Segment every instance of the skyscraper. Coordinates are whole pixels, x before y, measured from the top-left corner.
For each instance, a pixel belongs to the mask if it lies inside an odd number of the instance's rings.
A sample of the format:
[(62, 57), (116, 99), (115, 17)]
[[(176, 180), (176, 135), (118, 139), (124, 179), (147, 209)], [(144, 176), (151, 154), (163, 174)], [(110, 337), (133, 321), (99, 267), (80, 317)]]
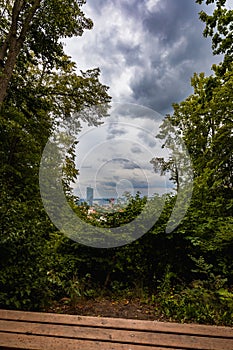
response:
[(86, 197), (88, 205), (91, 206), (93, 205), (93, 195), (94, 191), (93, 188), (89, 187), (87, 187), (86, 192)]

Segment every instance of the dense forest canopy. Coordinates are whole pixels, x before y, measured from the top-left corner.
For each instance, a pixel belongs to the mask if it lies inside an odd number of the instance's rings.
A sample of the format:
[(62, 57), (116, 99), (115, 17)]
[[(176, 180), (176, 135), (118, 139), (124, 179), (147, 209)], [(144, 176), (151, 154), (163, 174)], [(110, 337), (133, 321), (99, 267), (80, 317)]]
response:
[[(227, 9), (225, 0), (195, 0), (200, 4), (215, 4), (213, 14), (200, 13), (200, 18), (206, 25), (203, 35), (212, 37), (213, 54), (223, 54), (223, 62), (212, 67), (213, 72), (211, 76), (195, 72), (190, 82), (194, 92), (183, 101), (173, 105), (173, 113), (165, 117), (157, 137), (163, 140), (165, 146), (169, 149), (170, 141), (170, 126), (182, 136), (192, 160), (194, 179), (193, 195), (186, 216), (175, 230), (166, 233), (166, 226), (176, 200), (176, 195), (168, 195), (165, 199), (165, 207), (158, 221), (144, 236), (129, 245), (112, 249), (95, 249), (83, 246), (70, 240), (58, 231), (49, 220), (41, 201), (38, 176), (41, 156), (46, 143), (53, 130), (84, 108), (88, 112), (82, 115), (85, 121), (95, 126), (107, 115), (110, 98), (107, 92), (108, 88), (99, 82), (100, 72), (98, 68), (77, 74), (75, 63), (65, 54), (62, 42), (63, 38), (82, 35), (83, 31), (92, 28), (92, 22), (81, 10), (85, 1), (58, 0), (1, 1), (0, 25), (0, 131), (1, 157), (0, 180), (1, 195), (0, 212), (0, 307), (33, 310), (42, 309), (65, 296), (73, 306), (79, 297), (94, 297), (103, 293), (122, 295), (146, 295), (147, 302), (157, 299), (159, 312), (179, 321), (189, 320), (203, 323), (232, 324), (233, 270), (232, 254), (233, 244), (233, 161), (232, 157), (233, 67), (232, 57), (233, 47), (233, 10)], [(74, 166), (75, 152), (72, 148), (65, 167), (64, 188), (69, 197), (70, 204), (80, 217), (96, 225), (107, 227), (118, 226), (131, 221), (140, 212), (146, 201), (138, 195), (130, 199), (125, 210), (111, 213), (103, 224), (87, 214), (88, 206), (78, 207), (73, 200), (70, 189), (70, 181), (79, 175)], [(178, 192), (181, 185), (177, 176), (172, 147), (169, 160), (153, 157), (152, 162), (156, 172), (169, 172)], [(94, 107), (96, 112), (87, 113)]]

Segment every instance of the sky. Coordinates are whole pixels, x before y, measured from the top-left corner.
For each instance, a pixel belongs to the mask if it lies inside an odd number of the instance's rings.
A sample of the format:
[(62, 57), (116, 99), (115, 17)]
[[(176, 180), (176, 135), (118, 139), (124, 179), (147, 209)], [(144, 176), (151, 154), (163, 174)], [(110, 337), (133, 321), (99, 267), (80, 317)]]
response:
[(86, 198), (86, 186), (94, 187), (94, 198), (122, 198), (125, 192), (129, 192), (134, 196), (138, 191), (143, 195), (151, 197), (155, 192), (160, 194), (171, 192), (173, 187), (167, 176), (161, 176), (155, 173), (151, 161), (154, 156), (169, 157), (167, 150), (162, 148), (162, 140), (156, 140), (155, 136), (159, 131), (159, 126), (161, 123), (161, 115), (155, 111), (139, 105), (123, 103), (113, 103), (110, 111), (110, 115), (102, 125), (98, 127), (84, 127), (78, 136), (77, 157), (77, 167), (80, 171), (76, 185), (76, 194), (81, 198)]
[[(77, 165), (80, 171), (78, 194), (85, 197), (85, 186), (102, 187), (101, 195), (111, 195), (121, 192), (121, 188), (139, 190), (144, 186), (147, 192), (149, 186), (155, 192), (165, 180), (166, 186), (170, 187), (164, 178), (157, 179), (157, 186), (148, 180), (148, 170), (142, 160), (147, 158), (147, 167), (149, 155), (159, 156), (161, 151), (153, 149), (154, 144), (147, 141), (153, 139), (158, 129), (158, 121), (163, 119), (166, 113), (172, 113), (172, 103), (184, 100), (192, 91), (190, 80), (194, 72), (205, 72), (208, 76), (211, 72), (211, 64), (220, 62), (220, 58), (212, 55), (211, 40), (202, 36), (204, 25), (199, 19), (198, 13), (203, 9), (209, 11), (213, 9), (212, 5), (207, 8), (196, 4), (194, 0), (88, 0), (83, 7), (84, 13), (94, 21), (94, 28), (90, 31), (85, 31), (82, 37), (67, 39), (65, 45), (65, 50), (77, 64), (77, 69), (85, 70), (99, 67), (101, 71), (100, 81), (110, 87), (109, 93), (112, 97), (114, 103), (119, 103), (118, 114), (111, 115), (106, 124), (98, 129), (85, 129), (82, 134), (77, 152)], [(137, 167), (127, 173), (125, 169), (133, 166)], [(129, 113), (122, 113), (124, 105)], [(139, 113), (139, 117), (135, 117), (135, 113)], [(101, 151), (101, 157), (96, 156)], [(114, 151), (110, 152), (111, 147)]]
[(219, 57), (212, 57), (211, 40), (202, 36), (204, 25), (199, 19), (198, 13), (204, 8), (211, 12), (212, 6), (204, 7), (196, 4), (194, 0), (88, 0), (83, 7), (84, 13), (93, 20), (94, 26), (92, 30), (84, 32), (83, 36), (66, 40), (66, 52), (71, 55), (76, 62), (78, 69), (84, 70), (100, 66), (101, 72), (101, 81), (110, 87), (110, 94), (116, 102), (130, 102), (140, 104), (154, 109), (162, 114), (171, 111), (171, 104), (182, 100), (191, 93), (190, 79), (194, 72), (203, 72), (210, 73), (211, 64), (219, 61)]

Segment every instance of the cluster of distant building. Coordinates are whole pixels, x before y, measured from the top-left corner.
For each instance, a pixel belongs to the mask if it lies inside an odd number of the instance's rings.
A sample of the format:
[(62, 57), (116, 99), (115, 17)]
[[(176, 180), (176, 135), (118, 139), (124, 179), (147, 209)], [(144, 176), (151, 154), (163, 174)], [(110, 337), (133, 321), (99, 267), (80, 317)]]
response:
[(86, 190), (86, 199), (81, 198), (81, 199), (78, 200), (78, 204), (81, 205), (82, 203), (86, 203), (91, 207), (94, 205), (104, 206), (108, 206), (110, 204), (114, 204), (116, 200), (115, 198), (94, 198), (94, 189), (91, 187), (87, 187)]

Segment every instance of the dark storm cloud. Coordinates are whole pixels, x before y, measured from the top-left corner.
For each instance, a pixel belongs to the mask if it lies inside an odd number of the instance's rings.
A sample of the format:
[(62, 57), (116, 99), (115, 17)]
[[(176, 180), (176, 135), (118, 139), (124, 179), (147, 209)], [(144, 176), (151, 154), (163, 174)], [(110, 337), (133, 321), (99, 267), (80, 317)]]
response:
[(191, 90), (190, 85), (190, 79), (194, 72), (202, 70), (212, 58), (209, 41), (203, 38), (202, 34), (203, 26), (198, 19), (198, 13), (201, 7), (190, 0), (160, 0), (155, 12), (150, 13), (143, 19), (143, 27), (145, 31), (145, 37), (150, 38), (151, 48), (148, 48), (148, 59), (151, 63), (144, 69), (140, 70), (139, 74), (131, 79), (131, 87), (134, 99), (142, 104), (152, 108), (163, 114), (169, 111), (172, 103), (178, 102), (186, 97)]
[[(213, 63), (219, 62), (221, 58), (212, 56), (211, 43), (209, 39), (205, 39), (202, 34), (204, 26), (200, 19), (198, 13), (204, 8), (191, 0), (87, 0), (87, 15), (94, 20), (94, 29), (82, 40), (80, 50), (78, 46), (81, 41), (77, 42), (77, 49), (73, 48), (72, 55), (77, 57), (77, 62), (82, 62), (85, 69), (99, 66), (101, 70), (101, 80), (110, 87), (110, 93), (115, 101), (131, 102), (152, 108), (163, 115), (172, 110), (172, 103), (181, 101), (191, 93), (190, 79), (194, 72), (202, 72), (211, 73), (210, 68)], [(116, 133), (111, 135), (121, 135), (121, 130), (116, 129)]]
[[(212, 56), (209, 41), (203, 38), (202, 34), (203, 26), (197, 17), (200, 10), (200, 6), (189, 0), (163, 0), (158, 7), (158, 11), (151, 13), (144, 19), (143, 24), (145, 30), (154, 38), (158, 39), (159, 55), (151, 56), (150, 66), (139, 75), (131, 80), (131, 87), (133, 91), (134, 98), (143, 104), (151, 107), (162, 113), (166, 113), (170, 109), (173, 102), (178, 102), (184, 98), (190, 90), (190, 79), (194, 72), (203, 70), (205, 64), (205, 60), (211, 60)], [(153, 39), (151, 43), (153, 46)]]
[[(163, 73), (163, 77), (159, 77), (157, 73), (152, 69), (145, 72), (140, 76), (131, 81), (131, 86), (135, 100), (139, 101), (143, 105), (149, 106), (157, 111), (162, 114), (167, 113), (171, 108), (171, 104), (180, 100), (185, 96), (185, 92), (189, 90), (189, 84), (184, 77), (180, 77), (179, 71), (177, 71), (172, 75), (164, 69)], [(189, 75), (187, 72), (185, 75), (188, 80), (191, 74), (191, 70)]]
[(181, 33), (186, 29), (187, 25), (189, 26), (195, 23), (194, 16), (198, 7), (193, 0), (163, 0), (159, 2), (155, 12), (150, 12), (143, 22), (144, 29), (150, 33), (153, 37), (159, 38), (163, 45), (171, 45), (180, 38)]

